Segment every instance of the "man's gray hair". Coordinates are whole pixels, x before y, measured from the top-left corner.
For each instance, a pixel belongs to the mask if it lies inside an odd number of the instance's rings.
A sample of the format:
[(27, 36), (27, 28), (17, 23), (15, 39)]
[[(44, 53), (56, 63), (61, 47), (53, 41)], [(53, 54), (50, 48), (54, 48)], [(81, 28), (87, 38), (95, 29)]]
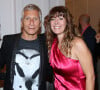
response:
[(33, 4), (29, 4), (25, 6), (22, 12), (22, 16), (21, 19), (23, 19), (24, 13), (25, 11), (36, 10), (40, 13), (39, 14), (40, 20), (42, 20), (42, 14), (41, 10), (37, 5)]

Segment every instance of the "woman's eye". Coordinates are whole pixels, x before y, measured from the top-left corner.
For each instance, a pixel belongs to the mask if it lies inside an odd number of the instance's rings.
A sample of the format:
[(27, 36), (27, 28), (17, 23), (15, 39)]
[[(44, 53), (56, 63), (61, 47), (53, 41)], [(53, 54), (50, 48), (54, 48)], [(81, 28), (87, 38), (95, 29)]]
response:
[(51, 18), (51, 20), (55, 20), (55, 18)]
[(63, 17), (59, 17), (60, 21), (61, 20), (65, 19)]

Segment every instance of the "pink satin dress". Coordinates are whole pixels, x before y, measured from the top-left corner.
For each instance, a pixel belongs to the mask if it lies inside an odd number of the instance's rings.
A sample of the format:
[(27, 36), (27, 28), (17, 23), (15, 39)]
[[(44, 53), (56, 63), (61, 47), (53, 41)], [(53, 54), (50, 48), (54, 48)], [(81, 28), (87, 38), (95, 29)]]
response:
[(54, 74), (55, 80), (54, 82), (55, 90), (85, 90), (86, 86), (86, 78), (79, 62), (79, 60), (75, 60), (64, 56), (60, 51), (58, 47), (57, 40), (58, 39), (55, 39), (52, 46), (51, 50), (50, 61), (50, 65), (52, 66)]

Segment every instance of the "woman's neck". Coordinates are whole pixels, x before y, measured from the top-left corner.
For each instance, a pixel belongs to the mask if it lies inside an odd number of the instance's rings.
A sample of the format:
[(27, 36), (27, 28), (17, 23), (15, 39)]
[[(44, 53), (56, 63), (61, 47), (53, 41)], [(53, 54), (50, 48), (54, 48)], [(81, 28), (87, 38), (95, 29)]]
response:
[(64, 34), (59, 34), (61, 35), (57, 35), (58, 40), (58, 44), (61, 44), (63, 40), (64, 36)]

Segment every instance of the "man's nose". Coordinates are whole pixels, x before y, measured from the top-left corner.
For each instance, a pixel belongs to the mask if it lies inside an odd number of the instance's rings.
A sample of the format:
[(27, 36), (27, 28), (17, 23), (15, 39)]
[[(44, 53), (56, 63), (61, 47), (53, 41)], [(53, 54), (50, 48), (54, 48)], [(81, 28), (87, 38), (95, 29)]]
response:
[(30, 22), (31, 25), (35, 24), (34, 23), (34, 19), (31, 19)]

